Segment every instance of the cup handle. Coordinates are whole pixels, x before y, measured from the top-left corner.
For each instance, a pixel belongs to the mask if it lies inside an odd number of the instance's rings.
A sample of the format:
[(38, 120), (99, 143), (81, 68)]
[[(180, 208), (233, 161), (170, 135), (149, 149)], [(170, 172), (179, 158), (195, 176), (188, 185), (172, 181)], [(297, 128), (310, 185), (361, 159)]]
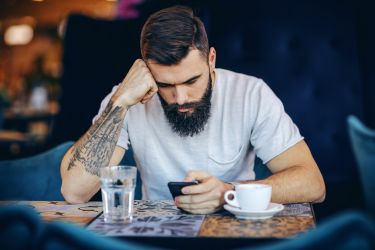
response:
[[(224, 199), (227, 203), (228, 204), (235, 207), (240, 207), (238, 202), (236, 198), (236, 192), (233, 190), (228, 190), (230, 191), (226, 191), (224, 195)], [(233, 199), (231, 200), (229, 199), (229, 195), (233, 195)]]

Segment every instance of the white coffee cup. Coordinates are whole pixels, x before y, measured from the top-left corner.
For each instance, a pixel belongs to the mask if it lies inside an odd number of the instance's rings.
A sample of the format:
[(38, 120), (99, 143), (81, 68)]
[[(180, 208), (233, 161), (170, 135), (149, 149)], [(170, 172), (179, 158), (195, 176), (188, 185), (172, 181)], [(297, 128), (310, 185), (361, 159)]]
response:
[[(224, 198), (227, 203), (232, 206), (239, 208), (242, 210), (253, 212), (251, 211), (262, 211), (267, 209), (271, 200), (272, 192), (272, 186), (265, 184), (257, 184), (240, 184), (235, 186), (235, 190), (228, 191), (224, 194)], [(233, 199), (229, 199), (229, 195), (233, 195)]]

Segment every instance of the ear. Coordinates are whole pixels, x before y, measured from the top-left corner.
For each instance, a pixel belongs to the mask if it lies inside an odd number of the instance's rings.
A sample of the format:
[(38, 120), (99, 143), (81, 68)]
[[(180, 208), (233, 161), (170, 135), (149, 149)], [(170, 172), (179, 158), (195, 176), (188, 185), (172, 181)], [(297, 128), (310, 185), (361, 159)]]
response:
[(210, 69), (210, 73), (214, 73), (213, 72), (215, 68), (216, 62), (216, 51), (214, 47), (211, 47), (209, 51), (208, 60), (209, 65)]

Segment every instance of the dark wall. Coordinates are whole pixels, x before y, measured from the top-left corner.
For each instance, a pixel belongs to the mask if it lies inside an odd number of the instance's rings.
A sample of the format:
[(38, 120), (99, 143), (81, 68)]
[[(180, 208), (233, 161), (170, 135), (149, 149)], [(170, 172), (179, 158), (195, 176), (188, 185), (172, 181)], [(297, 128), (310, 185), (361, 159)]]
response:
[[(264, 79), (281, 99), (287, 111), (299, 127), (324, 173), (330, 178), (340, 179), (352, 175), (354, 163), (346, 131), (346, 115), (353, 113), (357, 115), (362, 115), (362, 94), (357, 45), (356, 15), (354, 6), (351, 2), (346, 3), (333, 1), (310, 1), (267, 1), (255, 1), (245, 5), (235, 4), (229, 6), (224, 3), (217, 8), (212, 18), (211, 39), (218, 51), (218, 66), (253, 75)], [(225, 12), (225, 21), (220, 25), (213, 25), (223, 18)]]
[(362, 67), (361, 68), (361, 76), (363, 88), (362, 87), (362, 92), (364, 100), (364, 121), (366, 125), (375, 128), (375, 71), (374, 67), (375, 63), (375, 18), (375, 2), (373, 1), (366, 4), (358, 4), (358, 34), (359, 56)]
[(53, 137), (54, 143), (58, 143), (68, 140), (76, 140), (90, 127), (92, 118), (97, 114), (101, 101), (105, 95), (109, 93), (114, 85), (119, 83), (124, 77), (135, 59), (139, 57), (139, 37), (141, 25), (139, 21), (109, 21), (97, 20), (78, 15), (71, 15), (68, 21), (64, 44), (63, 73), (61, 82), (62, 86), (61, 111), (57, 118)]

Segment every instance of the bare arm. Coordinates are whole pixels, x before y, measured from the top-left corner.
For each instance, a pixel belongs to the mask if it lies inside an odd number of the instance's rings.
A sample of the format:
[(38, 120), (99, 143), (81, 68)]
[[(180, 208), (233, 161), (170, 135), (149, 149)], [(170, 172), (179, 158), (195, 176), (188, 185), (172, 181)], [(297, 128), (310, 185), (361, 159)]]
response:
[(274, 202), (281, 203), (304, 202), (322, 202), (325, 198), (325, 184), (320, 171), (305, 141), (301, 141), (267, 163), (268, 168), (272, 171), (273, 175), (263, 180), (256, 181), (254, 182), (269, 184), (273, 186), (272, 201)]
[(123, 81), (119, 86), (103, 112), (95, 123), (90, 128), (68, 151), (63, 158), (60, 169), (62, 180), (62, 185), (61, 190), (64, 197), (69, 203), (78, 203), (87, 202), (99, 189), (99, 173), (100, 169), (109, 165), (114, 165), (120, 162), (125, 152), (121, 147), (116, 147), (126, 113), (129, 107), (139, 102), (146, 103), (157, 91), (157, 86), (151, 74), (146, 65), (141, 59), (136, 60)]
[(91, 127), (69, 150), (64, 157), (61, 165), (62, 187), (61, 191), (67, 201), (71, 203), (80, 203), (88, 201), (99, 189), (99, 172), (100, 168), (110, 165), (114, 165), (120, 162), (120, 161), (126, 150), (119, 148), (115, 149), (118, 138), (121, 131), (123, 119), (126, 113), (126, 109), (118, 106), (114, 107), (113, 102), (110, 101), (105, 110), (97, 121)]
[[(271, 160), (267, 164), (268, 168), (273, 172), (273, 175), (263, 180), (252, 181), (254, 180), (244, 181), (242, 183), (263, 183), (272, 185), (273, 189), (272, 194), (272, 201), (279, 203), (308, 202), (320, 202), (324, 200), (325, 196), (325, 186), (323, 178), (317, 165), (315, 162), (305, 141), (301, 141), (284, 152)], [(177, 197), (175, 201), (177, 206), (182, 208), (188, 212), (202, 214), (211, 213), (221, 208), (224, 203), (223, 195), (228, 190), (233, 189), (233, 186), (220, 180), (206, 172), (200, 171), (190, 171), (186, 177), (185, 181), (197, 180), (201, 181), (199, 185), (185, 187), (182, 191), (185, 195)]]

